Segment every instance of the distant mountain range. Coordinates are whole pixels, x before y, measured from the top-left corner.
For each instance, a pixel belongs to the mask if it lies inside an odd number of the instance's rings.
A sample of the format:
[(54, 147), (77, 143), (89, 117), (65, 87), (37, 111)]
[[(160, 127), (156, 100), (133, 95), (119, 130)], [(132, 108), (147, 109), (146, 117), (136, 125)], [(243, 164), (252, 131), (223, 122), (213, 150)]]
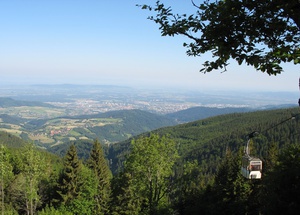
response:
[(272, 105), (264, 106), (256, 108), (238, 107), (203, 107), (205, 106), (194, 107), (183, 110), (177, 112), (171, 113), (164, 115), (174, 120), (178, 123), (185, 123), (203, 119), (210, 117), (227, 114), (234, 113), (241, 113), (257, 111), (262, 110), (270, 110), (274, 109), (291, 108), (296, 106), (293, 104), (283, 104), (281, 105)]
[(208, 107), (204, 107), (198, 106), (200, 107), (193, 107), (185, 110), (179, 111), (174, 113), (166, 114), (166, 116), (172, 119), (177, 121), (179, 123), (184, 123), (202, 119), (214, 116), (232, 113), (249, 112), (254, 110), (255, 109), (247, 108), (225, 107), (224, 108)]

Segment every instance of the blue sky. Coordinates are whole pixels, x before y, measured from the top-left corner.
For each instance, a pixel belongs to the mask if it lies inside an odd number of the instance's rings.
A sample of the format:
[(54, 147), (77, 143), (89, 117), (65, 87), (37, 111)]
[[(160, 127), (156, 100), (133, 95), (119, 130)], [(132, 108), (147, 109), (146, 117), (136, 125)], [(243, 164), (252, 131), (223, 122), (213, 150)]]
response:
[[(202, 63), (207, 59), (207, 55), (195, 58), (186, 56), (185, 49), (182, 44), (186, 40), (182, 37), (161, 37), (158, 25), (146, 19), (150, 13), (135, 6), (137, 4), (154, 4), (156, 1), (142, 0), (124, 0), (120, 1), (82, 0), (0, 0), (0, 84), (34, 84), (38, 83), (51, 84), (108, 84), (172, 88), (182, 88), (200, 90), (252, 90), (275, 91), (298, 91), (299, 66), (288, 64), (284, 65), (285, 72), (275, 77), (271, 77), (246, 66), (238, 66), (233, 62), (224, 74), (217, 71), (207, 74), (199, 73)], [(165, 2), (174, 6), (174, 10), (178, 9), (183, 12), (193, 12), (193, 8), (189, 0), (179, 1), (169, 1)]]

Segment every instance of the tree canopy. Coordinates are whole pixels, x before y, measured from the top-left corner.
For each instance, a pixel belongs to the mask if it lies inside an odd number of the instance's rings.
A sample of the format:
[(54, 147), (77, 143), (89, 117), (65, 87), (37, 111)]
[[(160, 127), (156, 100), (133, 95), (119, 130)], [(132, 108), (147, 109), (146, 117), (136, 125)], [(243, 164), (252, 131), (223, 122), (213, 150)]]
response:
[(253, 0), (220, 0), (212, 1), (206, 0), (200, 4), (198, 4), (192, 0), (191, 3), (195, 8), (195, 13), (190, 15), (186, 14), (178, 14), (174, 12), (171, 7), (166, 6), (161, 1), (157, 1), (154, 6), (148, 5), (142, 5), (141, 9), (147, 9), (155, 13), (155, 16), (149, 16), (148, 18), (158, 24), (162, 36), (169, 36), (182, 35), (188, 38), (189, 42), (183, 44), (187, 49), (188, 56), (199, 56), (207, 52), (212, 52), (212, 59), (204, 62), (203, 67), (200, 71), (205, 73), (214, 70), (221, 69), (225, 71), (230, 59), (234, 59), (240, 64), (245, 63), (262, 72), (272, 75), (280, 74), (283, 70), (281, 63), (286, 62), (300, 63), (300, 0), (267, 0), (263, 1)]
[[(13, 145), (0, 145), (0, 214), (18, 214), (63, 215), (77, 214), (86, 215), (94, 214), (129, 215), (154, 215), (158, 214), (171, 215), (226, 214), (299, 214), (300, 206), (300, 146), (299, 141), (300, 117), (299, 108), (261, 111), (245, 113), (228, 114), (161, 129), (131, 139), (127, 146), (123, 146), (115, 156), (122, 156), (126, 153), (124, 160), (119, 160), (123, 168), (115, 175), (111, 175), (103, 151), (102, 146), (96, 139), (90, 153), (90, 157), (85, 162), (81, 160), (77, 151), (76, 144), (72, 144), (67, 151), (63, 159), (48, 153), (28, 143), (18, 148)], [(243, 177), (240, 172), (245, 134), (254, 130), (260, 132), (252, 140), (251, 155), (257, 155), (263, 162), (263, 176), (261, 180), (250, 180)], [(6, 143), (16, 139), (11, 136), (7, 136)], [(116, 159), (109, 159), (110, 163), (117, 161)]]
[(141, 211), (143, 211), (150, 215), (163, 214), (162, 210), (166, 208), (168, 192), (170, 190), (172, 178), (173, 169), (176, 161), (179, 157), (177, 151), (176, 143), (171, 139), (165, 136), (160, 137), (159, 135), (151, 133), (149, 137), (141, 137), (131, 142), (132, 146), (132, 150), (125, 163), (124, 172), (131, 174), (134, 186), (135, 195), (144, 203), (141, 207)]

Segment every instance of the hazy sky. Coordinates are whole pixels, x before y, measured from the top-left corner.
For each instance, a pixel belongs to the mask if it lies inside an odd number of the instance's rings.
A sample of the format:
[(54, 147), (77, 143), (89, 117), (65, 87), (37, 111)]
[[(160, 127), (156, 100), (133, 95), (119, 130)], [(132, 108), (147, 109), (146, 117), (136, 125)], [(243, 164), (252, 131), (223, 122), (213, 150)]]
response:
[[(210, 89), (227, 90), (235, 89), (240, 90), (287, 91), (298, 91), (299, 66), (288, 64), (284, 65), (285, 73), (275, 77), (271, 77), (246, 66), (238, 66), (233, 62), (226, 73), (215, 71), (209, 74), (203, 74), (198, 71), (202, 68), (202, 63), (207, 59), (206, 55), (197, 58), (185, 56), (185, 48), (181, 45), (186, 40), (182, 37), (161, 37), (158, 25), (146, 19), (150, 13), (135, 6), (137, 4), (154, 4), (156, 1), (142, 0), (23, 0), (0, 0), (0, 84), (33, 84), (37, 83), (54, 84), (68, 83), (73, 84), (107, 84), (128, 85), (152, 87), (156, 86), (173, 87), (202, 90)], [(164, 1), (185, 13), (193, 10), (190, 0), (174, 1)]]

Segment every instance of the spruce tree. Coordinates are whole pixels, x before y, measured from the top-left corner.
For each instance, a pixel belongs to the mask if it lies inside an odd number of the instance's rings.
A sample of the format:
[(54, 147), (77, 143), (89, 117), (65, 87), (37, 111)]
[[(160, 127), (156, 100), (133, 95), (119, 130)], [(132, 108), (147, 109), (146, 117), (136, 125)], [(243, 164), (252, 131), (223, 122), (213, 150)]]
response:
[(96, 206), (95, 211), (96, 209), (97, 214), (107, 214), (109, 210), (109, 204), (111, 192), (110, 184), (111, 174), (110, 170), (104, 155), (103, 150), (98, 140), (95, 140), (91, 151), (90, 156), (87, 162), (87, 166), (93, 171), (96, 178), (97, 178), (98, 184), (97, 191), (95, 197), (96, 202)]
[(264, 214), (298, 214), (300, 210), (300, 150), (300, 145), (297, 143), (291, 145), (286, 148), (279, 154), (278, 159), (271, 172), (266, 175), (263, 182), (264, 184), (264, 193), (262, 193), (262, 202), (263, 210)]
[(140, 214), (140, 210), (141, 202), (139, 198), (136, 198), (135, 188), (133, 183), (133, 179), (131, 174), (123, 171), (119, 175), (114, 177), (112, 183), (112, 195), (111, 214), (114, 215), (138, 215)]
[(213, 186), (214, 196), (212, 204), (215, 205), (214, 209), (214, 213), (219, 214), (247, 214), (248, 206), (247, 199), (251, 194), (252, 190), (250, 180), (244, 179), (240, 172), (240, 164), (241, 156), (235, 155), (228, 149), (225, 156), (220, 164), (216, 174), (215, 181)]
[(57, 191), (61, 199), (61, 204), (65, 206), (69, 205), (79, 194), (81, 185), (82, 183), (80, 179), (80, 175), (81, 165), (82, 165), (78, 157), (76, 148), (74, 144), (72, 144), (68, 150), (64, 158), (64, 167), (61, 173), (58, 184), (58, 191)]

